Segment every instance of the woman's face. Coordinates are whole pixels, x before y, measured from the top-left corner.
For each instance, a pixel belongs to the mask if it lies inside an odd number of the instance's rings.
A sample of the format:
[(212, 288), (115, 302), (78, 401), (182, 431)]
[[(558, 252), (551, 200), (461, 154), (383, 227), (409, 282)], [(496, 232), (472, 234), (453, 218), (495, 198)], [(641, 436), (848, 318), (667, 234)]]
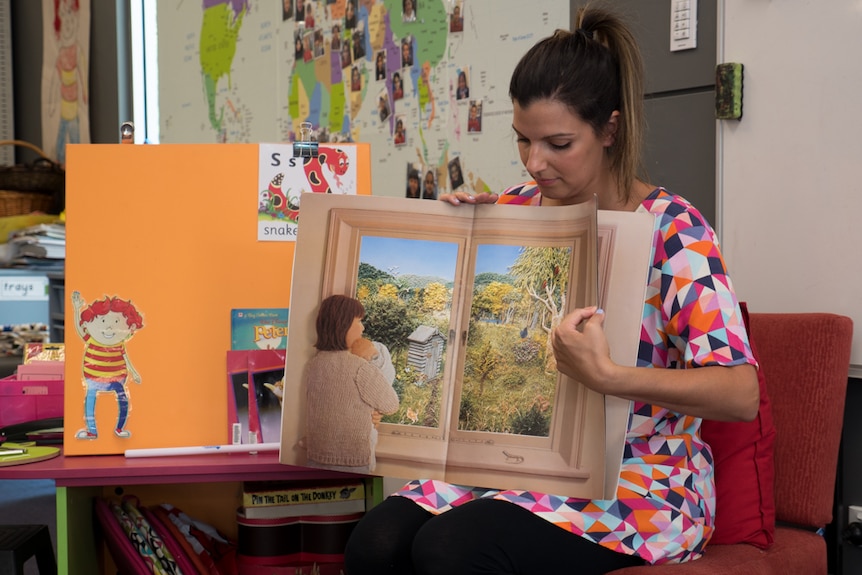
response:
[[(591, 126), (558, 100), (542, 99), (522, 108), (518, 102), (514, 101), (513, 127), (517, 136), (520, 158), (527, 171), (536, 181), (543, 196), (567, 204), (583, 203), (596, 194), (601, 205), (609, 190), (614, 189), (606, 149), (615, 141), (612, 133), (602, 136), (597, 135)], [(610, 132), (615, 131), (616, 114), (611, 119)]]
[(364, 331), (364, 327), (361, 317), (355, 317), (350, 327), (347, 332), (346, 337), (346, 345), (348, 349), (359, 339), (360, 339)]
[(402, 59), (406, 62), (408, 62), (410, 58), (410, 44), (406, 42), (402, 44)]
[(461, 89), (466, 88), (466, 77), (464, 73), (463, 72), (459, 74), (458, 81), (458, 88)]
[(425, 177), (425, 184), (426, 190), (433, 190), (435, 185), (434, 181), (434, 177), (432, 172), (428, 172)]
[(346, 16), (348, 19), (352, 18), (354, 14), (354, 10), (352, 2), (348, 1), (346, 8)]
[(414, 6), (412, 0), (404, 0), (404, 10), (407, 15), (408, 15), (412, 14)]
[(419, 182), (418, 177), (409, 177), (408, 184), (409, 191), (411, 196), (417, 195), (419, 188)]

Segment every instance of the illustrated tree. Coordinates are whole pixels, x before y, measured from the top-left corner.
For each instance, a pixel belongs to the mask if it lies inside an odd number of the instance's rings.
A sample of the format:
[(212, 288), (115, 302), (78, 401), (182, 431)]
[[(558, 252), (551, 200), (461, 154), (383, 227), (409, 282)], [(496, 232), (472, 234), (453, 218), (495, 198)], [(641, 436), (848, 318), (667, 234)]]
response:
[(442, 311), (446, 309), (449, 299), (449, 291), (444, 285), (438, 282), (431, 282), (425, 286), (422, 299), (424, 308), (429, 311)]
[[(515, 286), (527, 292), (542, 316), (541, 327), (548, 335), (560, 322), (565, 311), (569, 275), (570, 249), (563, 247), (528, 247), (523, 248), (510, 269), (511, 275), (515, 277)], [(551, 372), (556, 370), (556, 364), (551, 347), (551, 339), (547, 338), (545, 371)]]

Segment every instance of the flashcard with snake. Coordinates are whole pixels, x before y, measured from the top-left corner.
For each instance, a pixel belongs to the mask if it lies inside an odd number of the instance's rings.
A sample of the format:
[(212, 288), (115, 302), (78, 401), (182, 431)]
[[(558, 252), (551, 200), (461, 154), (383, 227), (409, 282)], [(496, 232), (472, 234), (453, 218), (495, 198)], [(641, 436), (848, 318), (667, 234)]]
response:
[(318, 155), (313, 157), (295, 157), (292, 144), (261, 144), (259, 148), (259, 179), (257, 204), (259, 241), (295, 241), (300, 218), (301, 195), (305, 193), (348, 195), (357, 195), (358, 154), (355, 146), (348, 144), (319, 144)]

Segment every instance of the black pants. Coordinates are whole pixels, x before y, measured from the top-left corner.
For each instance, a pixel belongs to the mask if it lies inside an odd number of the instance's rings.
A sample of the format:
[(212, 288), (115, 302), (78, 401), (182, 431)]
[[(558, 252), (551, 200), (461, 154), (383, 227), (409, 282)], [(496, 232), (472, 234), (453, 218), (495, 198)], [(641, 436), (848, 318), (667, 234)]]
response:
[(347, 544), (345, 557), (346, 575), (384, 575), (537, 574), (601, 575), (624, 567), (645, 564), (641, 559), (612, 551), (560, 528), (515, 504), (497, 500), (476, 500), (435, 516), (408, 499), (396, 496), (387, 499), (370, 510), (355, 528)]

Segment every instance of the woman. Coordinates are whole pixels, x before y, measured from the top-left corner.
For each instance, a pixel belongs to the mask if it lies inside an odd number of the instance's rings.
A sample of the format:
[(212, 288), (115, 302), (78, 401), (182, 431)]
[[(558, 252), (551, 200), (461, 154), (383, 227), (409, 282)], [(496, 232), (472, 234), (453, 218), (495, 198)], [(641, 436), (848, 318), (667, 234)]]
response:
[(467, 82), (466, 72), (462, 70), (458, 72), (456, 99), (460, 100), (465, 99), (469, 97), (469, 88)]
[(379, 81), (385, 79), (386, 75), (385, 56), (385, 52), (381, 50), (376, 55), (375, 75), (375, 79)]
[[(360, 473), (370, 473), (375, 467), (374, 451), (376, 435), (373, 419), (376, 412), (387, 414), (395, 412), (399, 404), (398, 396), (391, 385), (392, 377), (387, 378), (381, 368), (372, 362), (379, 359), (380, 349), (362, 338), (364, 309), (359, 300), (341, 295), (332, 295), (321, 302), (316, 322), (317, 332), (316, 353), (306, 366), (306, 443), (308, 466)], [(389, 364), (390, 375), (394, 377), (394, 370)]]
[(422, 573), (601, 574), (632, 565), (690, 561), (700, 556), (712, 533), (715, 501), (711, 453), (699, 436), (701, 418), (731, 421), (755, 418), (759, 400), (756, 372), (739, 307), (713, 231), (695, 208), (682, 198), (638, 178), (643, 130), (643, 74), (640, 54), (630, 31), (615, 14), (591, 6), (578, 10), (575, 33), (560, 31), (531, 48), (518, 64), (510, 81), (514, 129), (522, 162), (536, 182), (497, 195), (457, 192), (440, 198), (454, 204), (498, 202), (548, 206), (581, 203), (595, 197), (603, 210), (644, 211), (655, 214), (654, 256), (646, 286), (638, 367), (622, 367), (611, 360), (602, 326), (604, 313), (595, 307), (573, 310), (550, 336), (559, 370), (595, 391), (632, 400), (616, 499), (586, 500), (530, 492), (475, 489), (431, 481), (414, 481), (370, 511), (355, 529), (347, 546), (346, 564), (349, 574)]
[(393, 95), (393, 101), (399, 100), (403, 98), (403, 82), (400, 73), (396, 71), (394, 72), (392, 77)]

